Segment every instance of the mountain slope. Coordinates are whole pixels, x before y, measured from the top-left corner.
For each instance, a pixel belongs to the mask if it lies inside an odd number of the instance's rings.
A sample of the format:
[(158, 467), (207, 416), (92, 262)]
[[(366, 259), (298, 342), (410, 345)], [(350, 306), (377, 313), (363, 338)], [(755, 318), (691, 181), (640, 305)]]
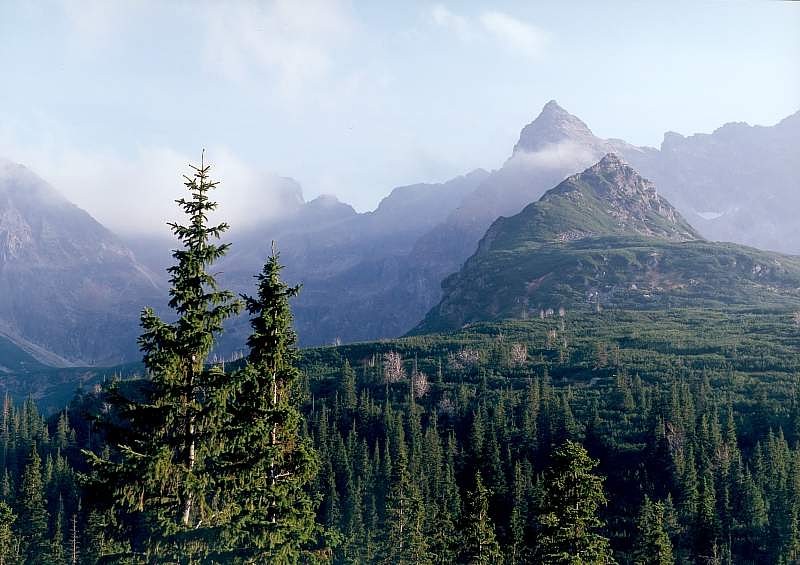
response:
[(491, 242), (492, 249), (509, 249), (532, 242), (562, 242), (602, 235), (637, 235), (679, 241), (697, 240), (702, 238), (663, 197), (659, 196), (653, 184), (640, 176), (615, 154), (607, 154), (601, 161), (577, 175), (573, 175), (548, 192), (537, 202), (528, 206), (520, 213), (510, 218), (501, 218), (492, 226), (482, 243)]
[(143, 304), (163, 301), (154, 278), (134, 258), (132, 253), (110, 232), (85, 212), (65, 199), (43, 180), (24, 167), (3, 160), (0, 164), (0, 333), (26, 351), (51, 364), (107, 364), (119, 362), (136, 355), (137, 315)]
[[(321, 197), (306, 203), (294, 214), (243, 233), (232, 231), (228, 239), (234, 243), (229, 254), (220, 262), (221, 282), (239, 292), (252, 292), (253, 274), (260, 270), (274, 239), (286, 269), (284, 273), (287, 280), (301, 282), (304, 288), (293, 304), (296, 326), (303, 345), (329, 344), (336, 340), (349, 341), (398, 336), (414, 326), (439, 299), (438, 290), (441, 276), (427, 286), (418, 284), (417, 264), (410, 254), (418, 238), (444, 220), (449, 212), (489, 174), (484, 171), (476, 170), (441, 184), (419, 184), (395, 188), (373, 212), (359, 213), (332, 197)], [(249, 330), (245, 321), (233, 323), (223, 337), (221, 351), (227, 352), (241, 348)]]
[(658, 194), (654, 186), (616, 156), (607, 154), (599, 163), (563, 182), (514, 217), (497, 219), (482, 239), (477, 250), (458, 273), (443, 282), (444, 299), (430, 311), (415, 333), (452, 329), (474, 321), (529, 317), (542, 310), (589, 307), (660, 308), (671, 306), (766, 305), (799, 306), (800, 302), (800, 259), (731, 244), (705, 242), (673, 206)]
[(585, 123), (565, 110), (552, 100), (545, 105), (536, 119), (523, 128), (510, 156), (501, 168), (489, 175), (474, 191), (467, 195), (443, 223), (421, 238), (414, 253), (421, 258), (428, 255), (437, 256), (442, 276), (455, 271), (474, 251), (478, 241), (497, 217), (513, 215), (566, 177), (582, 170), (614, 149), (610, 143), (595, 136)]
[(772, 126), (751, 126), (745, 123), (729, 123), (708, 134), (697, 134), (686, 137), (673, 132), (666, 133), (660, 149), (637, 148), (627, 145), (616, 148), (632, 165), (657, 184), (662, 192), (710, 239), (732, 241), (762, 248), (800, 254), (800, 228), (796, 220), (796, 211), (800, 206), (800, 182), (797, 175), (797, 165), (800, 161), (800, 111)]

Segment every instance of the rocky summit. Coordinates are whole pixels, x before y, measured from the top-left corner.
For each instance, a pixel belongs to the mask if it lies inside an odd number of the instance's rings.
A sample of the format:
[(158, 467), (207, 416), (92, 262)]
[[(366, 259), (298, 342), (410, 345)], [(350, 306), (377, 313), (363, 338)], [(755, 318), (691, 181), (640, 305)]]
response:
[(666, 199), (659, 195), (655, 186), (613, 153), (587, 169), (568, 178), (514, 216), (496, 220), (481, 241), (476, 252), (458, 272), (443, 281), (444, 298), (429, 313), (414, 333), (458, 328), (467, 323), (508, 318), (524, 318), (555, 309), (617, 308), (648, 309), (674, 306), (751, 305), (800, 305), (800, 259), (732, 244), (707, 242)]

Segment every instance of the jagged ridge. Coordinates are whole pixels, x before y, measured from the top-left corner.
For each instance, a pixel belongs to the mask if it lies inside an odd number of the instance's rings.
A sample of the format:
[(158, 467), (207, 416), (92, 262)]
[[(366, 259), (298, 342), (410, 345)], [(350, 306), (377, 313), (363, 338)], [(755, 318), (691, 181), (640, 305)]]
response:
[(443, 282), (444, 298), (412, 333), (451, 330), (472, 322), (534, 316), (541, 310), (564, 308), (618, 308), (639, 309), (687, 306), (755, 305), (797, 308), (800, 304), (800, 258), (771, 253), (737, 245), (706, 242), (666, 199), (657, 194), (655, 187), (615, 155), (606, 155), (600, 162), (567, 179), (514, 217), (498, 219), (490, 228), (475, 253), (460, 270)]

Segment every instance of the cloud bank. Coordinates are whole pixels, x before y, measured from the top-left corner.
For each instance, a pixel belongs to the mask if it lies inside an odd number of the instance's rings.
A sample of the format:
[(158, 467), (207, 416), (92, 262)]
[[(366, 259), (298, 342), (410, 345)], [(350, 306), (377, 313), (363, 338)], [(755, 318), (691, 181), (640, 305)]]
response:
[[(168, 234), (167, 221), (182, 220), (182, 214), (173, 200), (186, 195), (182, 174), (191, 174), (190, 164), (199, 164), (201, 154), (189, 155), (164, 146), (141, 147), (132, 154), (123, 156), (113, 152), (90, 152), (76, 149), (69, 144), (49, 144), (19, 148), (0, 132), (0, 156), (24, 165), (40, 176), (66, 198), (86, 210), (107, 227), (122, 234)], [(303, 200), (301, 188), (296, 182), (261, 169), (243, 161), (226, 147), (210, 147), (206, 152), (206, 162), (212, 164), (211, 177), (222, 181), (212, 197), (220, 203), (214, 221), (226, 221), (236, 228), (246, 227), (273, 219), (297, 207)]]
[(345, 43), (355, 27), (355, 23), (346, 4), (335, 0), (278, 0), (273, 2), (248, 1), (208, 3), (203, 10), (203, 20), (207, 33), (205, 40), (205, 60), (208, 65), (229, 79), (244, 80), (252, 71), (276, 74), (278, 87), (288, 96), (301, 91), (306, 85), (327, 75), (334, 66), (334, 55), (336, 48)]
[(457, 14), (442, 4), (436, 4), (430, 7), (429, 16), (433, 24), (452, 33), (462, 42), (471, 42), (481, 40), (492, 41), (503, 47), (510, 53), (527, 58), (538, 58), (543, 54), (551, 38), (550, 33), (532, 24), (521, 19), (500, 11), (491, 10), (482, 12), (477, 17), (470, 17)]
[(581, 170), (592, 165), (600, 159), (601, 155), (584, 145), (569, 140), (549, 144), (537, 151), (516, 151), (508, 161), (509, 166), (525, 170), (550, 169), (570, 169)]

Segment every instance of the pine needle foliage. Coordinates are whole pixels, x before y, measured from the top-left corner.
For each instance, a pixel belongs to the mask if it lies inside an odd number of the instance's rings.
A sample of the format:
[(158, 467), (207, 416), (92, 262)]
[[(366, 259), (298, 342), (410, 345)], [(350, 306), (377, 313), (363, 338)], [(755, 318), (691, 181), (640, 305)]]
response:
[(288, 286), (281, 278), (282, 266), (273, 245), (272, 253), (257, 278), (257, 292), (254, 297), (244, 296), (252, 330), (247, 342), (249, 352), (246, 365), (232, 375), (226, 400), (223, 446), (220, 456), (219, 487), (230, 502), (231, 521), (223, 528), (223, 541), (228, 551), (220, 556), (227, 563), (295, 563), (308, 557), (310, 547), (317, 535), (315, 503), (307, 490), (319, 467), (317, 456), (308, 438), (302, 434), (303, 420), (298, 408), (300, 372), (295, 365), (297, 358), (296, 340), (289, 300), (298, 294), (300, 286)]
[(112, 458), (93, 457), (99, 480), (113, 485), (115, 507), (132, 545), (128, 560), (190, 563), (199, 561), (208, 550), (208, 535), (227, 518), (216, 506), (205, 458), (217, 449), (219, 418), (213, 409), (216, 405), (214, 399), (225, 393), (226, 377), (220, 366), (207, 367), (207, 359), (225, 320), (239, 312), (243, 304), (229, 291), (220, 289), (209, 267), (225, 254), (230, 244), (215, 243), (229, 227), (226, 223), (211, 225), (208, 216), (218, 207), (209, 194), (218, 185), (209, 176), (210, 166), (203, 161), (183, 178), (189, 197), (175, 200), (188, 219), (186, 224), (168, 223), (181, 246), (172, 253), (176, 263), (167, 270), (170, 275), (169, 307), (177, 314), (177, 320), (170, 323), (161, 319), (152, 308), (146, 308), (141, 315), (142, 333), (139, 340), (150, 382), (129, 395), (123, 387), (116, 387), (111, 397), (117, 410), (120, 441)]
[(545, 476), (545, 488), (543, 505), (540, 516), (541, 534), (539, 540), (539, 561), (546, 565), (608, 565), (614, 563), (608, 539), (597, 532), (605, 524), (597, 515), (598, 509), (606, 504), (602, 478), (592, 473), (598, 462), (590, 458), (585, 448), (578, 443), (568, 440), (553, 454), (553, 462)]

